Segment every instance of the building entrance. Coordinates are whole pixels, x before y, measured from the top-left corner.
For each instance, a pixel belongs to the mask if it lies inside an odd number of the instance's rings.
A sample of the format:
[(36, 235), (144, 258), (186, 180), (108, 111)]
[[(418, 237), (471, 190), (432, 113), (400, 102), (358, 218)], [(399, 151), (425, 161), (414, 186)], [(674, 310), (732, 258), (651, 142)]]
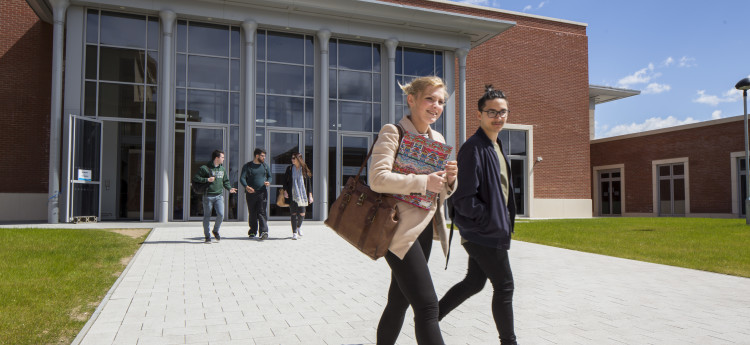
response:
[(622, 214), (621, 191), (621, 174), (619, 170), (614, 170), (612, 171), (607, 171), (599, 172), (599, 216), (619, 216)]
[(102, 121), (75, 115), (71, 115), (69, 121), (69, 130), (68, 137), (70, 141), (68, 168), (67, 176), (69, 177), (66, 221), (71, 221), (79, 217), (94, 217), (101, 220), (101, 170), (102, 148)]

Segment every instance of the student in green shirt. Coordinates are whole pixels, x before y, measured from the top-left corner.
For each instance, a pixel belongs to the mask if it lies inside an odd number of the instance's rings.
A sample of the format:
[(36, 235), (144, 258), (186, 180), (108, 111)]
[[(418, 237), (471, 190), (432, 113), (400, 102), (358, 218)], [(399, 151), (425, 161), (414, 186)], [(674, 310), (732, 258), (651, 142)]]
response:
[(223, 165), (225, 155), (223, 151), (219, 150), (213, 150), (211, 160), (205, 165), (201, 166), (197, 174), (192, 178), (193, 182), (204, 183), (211, 183), (203, 196), (203, 224), (205, 240), (206, 243), (211, 243), (210, 231), (210, 218), (212, 213), (212, 209), (215, 209), (217, 214), (214, 228), (212, 232), (217, 241), (220, 241), (219, 230), (224, 218), (224, 206), (223, 189), (227, 189), (231, 193), (236, 193), (237, 189), (231, 187), (228, 175)]

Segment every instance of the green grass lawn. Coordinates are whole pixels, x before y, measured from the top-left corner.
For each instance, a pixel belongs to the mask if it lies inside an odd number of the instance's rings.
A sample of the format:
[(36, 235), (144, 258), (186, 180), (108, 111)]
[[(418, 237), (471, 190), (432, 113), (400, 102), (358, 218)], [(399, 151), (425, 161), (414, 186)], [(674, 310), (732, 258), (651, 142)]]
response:
[[(50, 229), (0, 229), (0, 344), (69, 344), (82, 328), (107, 292), (116, 280), (145, 238), (147, 232), (141, 231), (130, 236), (106, 230)], [(131, 233), (136, 230), (125, 230), (121, 233)]]
[(606, 255), (746, 277), (750, 277), (750, 226), (746, 225), (744, 219), (668, 218), (639, 218), (621, 217), (572, 220), (525, 220), (517, 221), (513, 238), (517, 240)]

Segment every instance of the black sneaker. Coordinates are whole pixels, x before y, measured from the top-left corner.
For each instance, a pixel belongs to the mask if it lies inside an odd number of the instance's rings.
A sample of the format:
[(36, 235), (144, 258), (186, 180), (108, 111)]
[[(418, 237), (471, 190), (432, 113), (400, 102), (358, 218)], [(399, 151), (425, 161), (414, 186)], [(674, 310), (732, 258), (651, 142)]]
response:
[(268, 238), (268, 233), (266, 232), (262, 232), (260, 235), (260, 240), (264, 240)]
[(251, 229), (248, 231), (248, 235), (250, 239), (254, 239), (256, 237), (256, 233)]
[(210, 237), (206, 237), (204, 243), (210, 244), (211, 242), (211, 241)]
[(217, 241), (220, 241), (221, 239), (219, 233), (216, 231), (212, 231), (212, 233)]

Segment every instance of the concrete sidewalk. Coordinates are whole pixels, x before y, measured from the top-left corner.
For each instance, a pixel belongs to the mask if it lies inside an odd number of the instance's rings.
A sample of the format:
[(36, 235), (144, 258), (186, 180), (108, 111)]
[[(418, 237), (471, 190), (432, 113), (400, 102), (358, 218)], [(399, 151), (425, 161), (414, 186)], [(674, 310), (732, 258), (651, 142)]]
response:
[[(390, 272), (385, 260), (371, 261), (319, 222), (303, 223), (304, 239), (293, 241), (287, 222), (272, 222), (269, 240), (261, 242), (247, 239), (245, 224), (224, 223), (221, 243), (204, 244), (201, 226), (197, 223), (158, 224), (74, 343), (87, 345), (128, 344), (374, 344), (376, 327), (386, 299)], [(515, 241), (510, 253), (516, 285), (514, 304), (517, 336), (520, 344), (750, 344), (750, 279), (602, 256)], [(499, 344), (490, 309), (492, 290), (489, 282), (483, 291), (459, 307), (440, 323), (447, 344)], [(445, 262), (438, 245), (434, 245), (430, 266), (439, 297), (465, 275), (467, 254), (454, 238), (450, 267), (443, 271)], [(412, 315), (410, 310), (398, 344), (415, 344)], [(136, 227), (154, 226), (147, 223), (130, 223)]]

